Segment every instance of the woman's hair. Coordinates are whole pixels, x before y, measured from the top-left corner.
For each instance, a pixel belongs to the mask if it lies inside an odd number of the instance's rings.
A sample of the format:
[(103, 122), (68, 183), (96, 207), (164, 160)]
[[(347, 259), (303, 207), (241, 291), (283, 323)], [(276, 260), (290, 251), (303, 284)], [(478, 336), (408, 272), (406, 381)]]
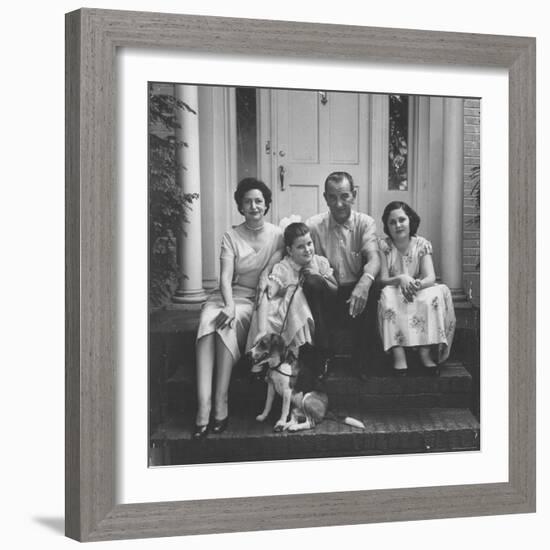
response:
[(385, 233), (390, 236), (389, 228), (388, 227), (387, 222), (391, 212), (398, 209), (402, 209), (409, 218), (409, 222), (410, 236), (415, 236), (419, 226), (421, 219), (417, 213), (406, 203), (401, 201), (393, 201), (388, 204), (385, 208), (382, 216), (383, 228)]
[(234, 199), (237, 205), (239, 213), (243, 214), (242, 207), (242, 202), (246, 193), (251, 190), (256, 189), (262, 193), (266, 207), (264, 215), (269, 211), (269, 208), (272, 201), (272, 193), (265, 183), (253, 177), (243, 178), (238, 184), (234, 195)]
[(310, 233), (310, 229), (305, 223), (301, 222), (295, 222), (290, 224), (285, 228), (284, 233), (284, 243), (286, 247), (291, 247), (296, 239), (299, 237), (306, 235)]

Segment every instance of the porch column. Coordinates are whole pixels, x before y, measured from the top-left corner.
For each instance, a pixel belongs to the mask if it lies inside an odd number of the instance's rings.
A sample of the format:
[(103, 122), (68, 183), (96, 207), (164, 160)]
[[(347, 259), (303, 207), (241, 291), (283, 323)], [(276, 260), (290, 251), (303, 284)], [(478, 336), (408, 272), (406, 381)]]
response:
[[(183, 222), (180, 234), (178, 238), (178, 266), (180, 278), (179, 286), (173, 298), (174, 302), (181, 304), (195, 304), (203, 302), (207, 297), (202, 285), (202, 251), (200, 198), (194, 200), (186, 211), (187, 222)], [(176, 172), (184, 194), (201, 193), (200, 178), (198, 91), (197, 86), (181, 85), (175, 85), (175, 97), (189, 106), (195, 113), (190, 112), (185, 109), (176, 109), (176, 115), (181, 127), (176, 132), (176, 138), (188, 145), (180, 147), (176, 156), (178, 164), (184, 168)]]
[(444, 98), (443, 103), (443, 173), (441, 221), (442, 228), (441, 251), (441, 279), (449, 287), (455, 301), (467, 300), (463, 290), (462, 270), (463, 266), (462, 244), (463, 240), (463, 184), (464, 172), (463, 165), (464, 149), (463, 136), (464, 114), (463, 99), (457, 98)]

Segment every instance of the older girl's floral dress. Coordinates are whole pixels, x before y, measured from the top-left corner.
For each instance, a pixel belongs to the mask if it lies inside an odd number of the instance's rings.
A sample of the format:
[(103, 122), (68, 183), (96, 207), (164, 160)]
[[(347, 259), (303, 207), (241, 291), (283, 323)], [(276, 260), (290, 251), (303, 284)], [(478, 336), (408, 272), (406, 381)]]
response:
[[(436, 284), (418, 292), (411, 303), (406, 300), (398, 286), (386, 286), (382, 291), (378, 306), (378, 319), (379, 329), (385, 351), (388, 352), (392, 347), (399, 346), (404, 347), (431, 346), (433, 359), (438, 362), (445, 361), (449, 355), (456, 325), (456, 321), (451, 293), (445, 284)], [(413, 236), (406, 254), (400, 254), (389, 236), (380, 240), (380, 252), (385, 255), (390, 278), (406, 273), (414, 278), (420, 278), (420, 260), (427, 254), (432, 254), (432, 244), (421, 236)]]

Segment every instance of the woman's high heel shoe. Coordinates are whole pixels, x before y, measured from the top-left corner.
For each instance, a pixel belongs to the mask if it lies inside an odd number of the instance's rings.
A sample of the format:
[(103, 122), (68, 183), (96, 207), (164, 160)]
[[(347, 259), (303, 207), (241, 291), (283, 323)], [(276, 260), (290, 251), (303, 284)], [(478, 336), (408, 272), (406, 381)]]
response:
[(219, 434), (223, 433), (226, 429), (228, 425), (228, 422), (229, 418), (227, 415), (224, 419), (220, 420), (214, 419), (214, 421), (212, 425), (211, 432), (215, 434)]
[(192, 439), (197, 440), (201, 440), (205, 438), (208, 434), (209, 430), (209, 425), (195, 425), (192, 436)]

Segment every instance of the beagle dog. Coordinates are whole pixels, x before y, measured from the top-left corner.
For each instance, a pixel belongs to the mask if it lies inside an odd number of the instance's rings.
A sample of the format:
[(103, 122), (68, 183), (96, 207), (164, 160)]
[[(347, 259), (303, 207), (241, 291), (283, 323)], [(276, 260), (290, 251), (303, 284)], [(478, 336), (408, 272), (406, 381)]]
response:
[(267, 384), (267, 394), (264, 409), (255, 419), (261, 422), (265, 421), (272, 408), (274, 397), (276, 393), (282, 397), (282, 405), (281, 414), (274, 427), (274, 431), (297, 431), (310, 429), (323, 420), (327, 412), (328, 406), (328, 396), (322, 389), (322, 379), (326, 374), (327, 362), (312, 345), (306, 344), (298, 350), (294, 348), (287, 348), (282, 337), (277, 334), (269, 334), (262, 337), (250, 350), (247, 355), (249, 360), (252, 364), (251, 372), (256, 375), (264, 373)]

